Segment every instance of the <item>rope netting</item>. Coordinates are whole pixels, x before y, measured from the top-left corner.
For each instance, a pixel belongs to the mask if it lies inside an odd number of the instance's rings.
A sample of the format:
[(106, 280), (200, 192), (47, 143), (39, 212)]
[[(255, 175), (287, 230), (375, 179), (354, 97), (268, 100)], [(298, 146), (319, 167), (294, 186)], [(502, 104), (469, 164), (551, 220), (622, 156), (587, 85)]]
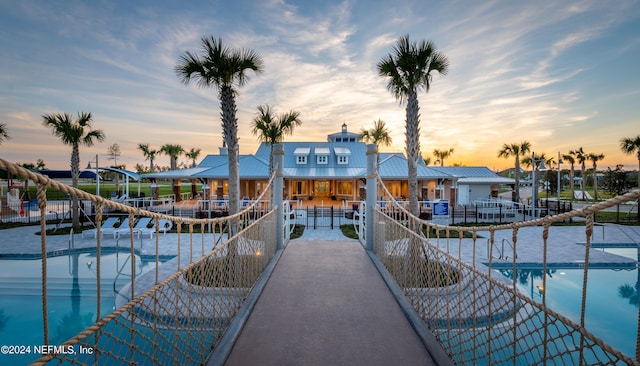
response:
[[(403, 205), (397, 202), (378, 177), (379, 195), (383, 196), (380, 204), (376, 205), (374, 218), (375, 226), (374, 251), (413, 307), (453, 361), (458, 364), (553, 364), (557, 365), (596, 364), (636, 364), (640, 363), (609, 345), (588, 330), (585, 324), (588, 273), (594, 212), (640, 198), (640, 190), (571, 212), (530, 221), (491, 226), (477, 226), (469, 227), (441, 225), (412, 216)], [(518, 242), (523, 227), (542, 226), (542, 273), (547, 273), (549, 227), (554, 223), (577, 217), (585, 218), (585, 250), (584, 263), (578, 267), (584, 272), (580, 316), (580, 321), (574, 321), (547, 306), (546, 292), (542, 291), (541, 303), (517, 289), (517, 275), (510, 279), (499, 274), (492, 268), (496, 234), (500, 231), (511, 231), (512, 255), (499, 263), (508, 265), (515, 275), (518, 265), (516, 257)], [(489, 241), (487, 258), (478, 258), (477, 252), (482, 252), (479, 240)], [(543, 275), (542, 289), (546, 289), (546, 276)]]
[[(172, 216), (140, 209), (102, 198), (74, 188), (0, 159), (0, 166), (14, 176), (30, 179), (37, 185), (39, 206), (41, 213), (42, 303), (44, 345), (50, 345), (50, 333), (47, 279), (46, 191), (51, 188), (88, 201), (95, 205), (95, 248), (97, 301), (95, 322), (62, 344), (57, 344), (33, 363), (40, 364), (51, 362), (78, 364), (203, 364), (222, 338), (234, 317), (276, 251), (276, 209), (265, 209), (263, 197), (274, 181), (273, 175), (260, 196), (235, 215), (205, 219)], [(105, 244), (102, 223), (104, 207), (126, 213), (127, 223), (119, 228), (118, 236), (129, 237), (128, 244), (122, 247), (131, 253), (131, 259), (138, 253), (137, 239), (145, 234), (154, 239), (156, 268), (138, 277), (133, 275), (130, 282), (118, 290), (115, 296), (115, 310), (106, 315), (101, 307), (101, 250), (113, 244)], [(170, 243), (176, 256), (161, 265), (160, 232), (170, 226), (176, 226), (175, 242)], [(134, 225), (144, 219), (153, 224), (150, 232)], [(131, 274), (136, 274), (135, 258), (124, 264), (131, 266)]]

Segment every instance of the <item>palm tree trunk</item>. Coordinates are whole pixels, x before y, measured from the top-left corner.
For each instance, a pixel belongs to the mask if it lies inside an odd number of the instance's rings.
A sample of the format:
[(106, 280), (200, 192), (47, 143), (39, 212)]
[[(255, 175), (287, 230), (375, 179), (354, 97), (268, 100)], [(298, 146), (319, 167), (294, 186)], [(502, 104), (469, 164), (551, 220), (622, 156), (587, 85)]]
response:
[(239, 182), (238, 147), (236, 108), (233, 90), (230, 86), (223, 86), (220, 91), (220, 95), (222, 114), (222, 127), (224, 135), (224, 139), (228, 149), (229, 189), (229, 214), (232, 215), (238, 212), (239, 206), (239, 194), (240, 186)]
[(419, 143), (419, 108), (417, 94), (414, 90), (408, 93), (406, 112), (406, 142), (408, 165), (408, 179), (409, 201), (410, 212), (415, 216), (419, 216), (417, 173), (417, 167), (416, 163), (419, 156), (419, 152), (420, 148)]
[[(78, 188), (78, 181), (80, 172), (79, 169), (80, 160), (79, 155), (79, 146), (77, 143), (72, 145), (71, 165), (72, 187)], [(78, 210), (79, 206), (78, 197), (75, 195), (71, 195), (72, 202), (71, 206), (72, 214), (72, 226), (75, 231), (80, 230), (79, 215)]]

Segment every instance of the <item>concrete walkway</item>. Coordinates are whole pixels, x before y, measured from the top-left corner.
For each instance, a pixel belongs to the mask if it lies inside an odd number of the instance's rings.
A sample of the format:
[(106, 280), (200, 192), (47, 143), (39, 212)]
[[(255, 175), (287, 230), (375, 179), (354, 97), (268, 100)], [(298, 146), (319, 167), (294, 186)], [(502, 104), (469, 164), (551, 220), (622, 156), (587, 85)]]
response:
[(227, 359), (226, 365), (424, 365), (435, 364), (413, 329), (360, 243), (354, 240), (309, 240), (297, 239), (289, 243)]

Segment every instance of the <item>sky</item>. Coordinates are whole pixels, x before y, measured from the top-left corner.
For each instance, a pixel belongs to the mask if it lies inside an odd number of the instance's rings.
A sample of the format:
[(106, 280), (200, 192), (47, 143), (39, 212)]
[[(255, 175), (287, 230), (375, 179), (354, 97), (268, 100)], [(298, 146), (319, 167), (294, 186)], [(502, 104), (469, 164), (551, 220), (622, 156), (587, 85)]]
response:
[[(431, 40), (451, 63), (447, 75), (434, 74), (430, 90), (419, 94), (422, 155), (433, 156), (433, 150), (455, 148), (445, 165), (485, 166), (495, 170), (513, 167), (513, 160), (497, 157), (502, 145), (529, 141), (534, 152), (553, 156), (583, 147), (585, 152), (606, 155), (598, 167), (623, 165), (628, 169), (638, 169), (637, 156), (622, 154), (619, 139), (640, 134), (640, 1), (500, 1), (389, 1), (365, 0), (292, 1), (286, 0), (184, 1), (0, 1), (0, 123), (5, 123), (11, 139), (0, 144), (0, 157), (13, 162), (32, 163), (41, 158), (49, 169), (68, 169), (72, 149), (62, 144), (42, 123), (44, 114), (92, 112), (94, 128), (104, 130), (106, 140), (91, 147), (80, 146), (81, 168), (98, 155), (100, 166), (110, 165), (108, 147), (117, 142), (122, 153), (116, 162), (134, 171), (136, 164), (148, 165), (137, 145), (143, 143), (156, 150), (165, 144), (179, 144), (186, 150), (201, 148), (200, 160), (207, 154), (217, 154), (222, 142), (220, 107), (217, 90), (182, 84), (174, 69), (184, 52), (201, 53), (201, 38), (213, 36), (232, 48), (254, 50), (264, 59), (264, 71), (259, 75), (249, 74), (249, 80), (237, 93), (240, 153), (253, 154), (260, 143), (250, 127), (259, 105), (269, 104), (277, 114), (293, 110), (300, 112), (302, 123), (285, 141), (326, 141), (327, 134), (338, 132), (344, 122), (352, 133), (371, 126), (381, 118), (391, 130), (392, 145), (380, 150), (404, 152), (405, 108), (386, 88), (386, 79), (378, 75), (377, 62), (390, 53), (398, 38), (408, 34), (411, 40)], [(169, 166), (169, 156), (158, 156), (156, 164)], [(183, 156), (178, 162), (190, 162)]]

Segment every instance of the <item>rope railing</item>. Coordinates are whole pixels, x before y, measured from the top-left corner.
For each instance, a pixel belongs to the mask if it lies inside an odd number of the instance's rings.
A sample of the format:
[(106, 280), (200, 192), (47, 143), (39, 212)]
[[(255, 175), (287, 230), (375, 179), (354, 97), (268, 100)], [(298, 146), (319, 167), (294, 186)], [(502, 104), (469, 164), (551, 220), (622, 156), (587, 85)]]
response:
[[(411, 215), (403, 205), (397, 204), (378, 176), (379, 192), (390, 205), (376, 205), (374, 218), (375, 228), (374, 251), (413, 307), (450, 357), (457, 364), (640, 364), (638, 356), (634, 359), (612, 347), (588, 330), (585, 321), (588, 274), (594, 213), (627, 201), (637, 200), (640, 196), (640, 189), (578, 210), (534, 220), (500, 225), (467, 227), (442, 225), (423, 220)], [(583, 270), (583, 284), (579, 321), (574, 321), (548, 307), (545, 290), (539, 303), (517, 289), (517, 250), (522, 228), (541, 226), (543, 288), (546, 289), (547, 258), (549, 229), (552, 224), (576, 217), (585, 217), (585, 254), (583, 263), (578, 267)], [(493, 253), (496, 234), (501, 231), (510, 231), (513, 253), (509, 255), (510, 261), (500, 261), (501, 265), (509, 264), (513, 274), (513, 280), (498, 274), (492, 268), (495, 259)], [(489, 238), (487, 258), (478, 258), (477, 253), (483, 247), (479, 241), (481, 233)]]
[[(52, 361), (77, 364), (203, 364), (223, 337), (233, 318), (276, 251), (276, 209), (265, 211), (260, 203), (275, 180), (273, 174), (262, 194), (238, 213), (230, 216), (206, 219), (172, 216), (133, 207), (84, 192), (0, 159), (0, 167), (14, 176), (29, 179), (38, 186), (38, 201), (41, 217), (43, 345), (54, 345), (33, 364), (40, 365)], [(95, 237), (97, 300), (95, 322), (62, 344), (51, 344), (47, 287), (47, 248), (46, 221), (47, 189), (54, 189), (90, 202), (96, 207), (96, 233)], [(121, 247), (118, 238), (128, 236), (128, 245), (122, 247), (131, 253), (131, 282), (120, 289), (116, 297), (116, 309), (105, 316), (101, 307), (101, 250), (114, 244), (105, 244), (103, 238), (102, 219), (104, 207), (125, 213), (129, 223), (113, 232), (117, 247)], [(136, 242), (145, 232), (154, 238), (156, 269), (136, 277), (133, 257), (137, 254)], [(174, 249), (175, 257), (160, 266), (160, 223), (169, 221), (176, 226)], [(134, 222), (146, 217), (155, 223), (151, 232), (137, 227)]]

